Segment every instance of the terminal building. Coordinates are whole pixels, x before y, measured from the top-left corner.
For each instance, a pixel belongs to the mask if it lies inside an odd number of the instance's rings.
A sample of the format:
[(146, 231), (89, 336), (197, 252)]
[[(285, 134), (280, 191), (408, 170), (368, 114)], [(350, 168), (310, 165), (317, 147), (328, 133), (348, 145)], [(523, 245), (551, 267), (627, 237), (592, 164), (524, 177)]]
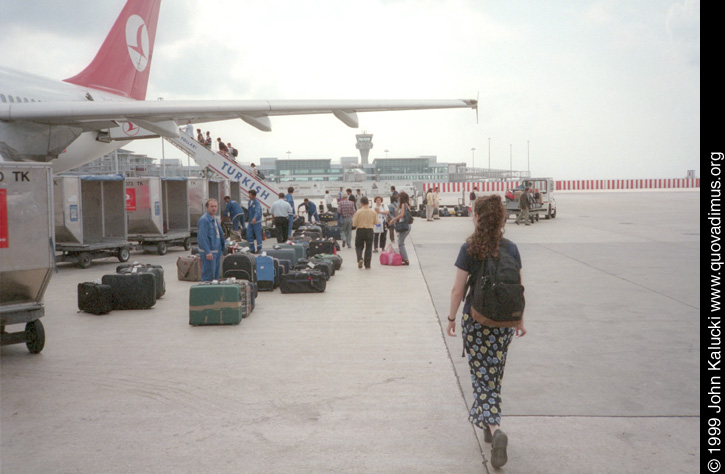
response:
[[(302, 159), (281, 159), (274, 157), (264, 157), (259, 159), (257, 168), (264, 174), (266, 180), (282, 184), (289, 183), (293, 185), (309, 182), (442, 182), (459, 182), (529, 178), (531, 173), (523, 171), (482, 168), (469, 168), (465, 162), (438, 163), (438, 156), (396, 157), (374, 158), (369, 162), (369, 152), (373, 149), (372, 134), (365, 133), (356, 135), (357, 147), (361, 156), (344, 156), (334, 161), (330, 158)], [(107, 155), (63, 174), (120, 174), (126, 177), (157, 176), (167, 177), (198, 176), (204, 171), (197, 165), (191, 163), (183, 164), (184, 160), (174, 159), (161, 160), (120, 148), (114, 153)]]

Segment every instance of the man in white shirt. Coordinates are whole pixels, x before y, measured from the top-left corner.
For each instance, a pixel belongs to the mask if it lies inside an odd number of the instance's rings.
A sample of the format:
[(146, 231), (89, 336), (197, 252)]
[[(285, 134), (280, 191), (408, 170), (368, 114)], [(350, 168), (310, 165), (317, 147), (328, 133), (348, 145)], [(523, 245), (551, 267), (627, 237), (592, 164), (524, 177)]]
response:
[(326, 190), (325, 193), (325, 211), (328, 212), (332, 212), (332, 213), (336, 212), (336, 207), (333, 207), (333, 202), (335, 202), (335, 200), (328, 190)]
[(272, 204), (270, 211), (274, 218), (275, 226), (277, 233), (277, 240), (279, 244), (285, 242), (289, 234), (289, 223), (290, 221), (289, 216), (293, 214), (293, 210), (289, 203), (285, 198), (285, 193), (279, 193), (278, 195), (279, 199)]

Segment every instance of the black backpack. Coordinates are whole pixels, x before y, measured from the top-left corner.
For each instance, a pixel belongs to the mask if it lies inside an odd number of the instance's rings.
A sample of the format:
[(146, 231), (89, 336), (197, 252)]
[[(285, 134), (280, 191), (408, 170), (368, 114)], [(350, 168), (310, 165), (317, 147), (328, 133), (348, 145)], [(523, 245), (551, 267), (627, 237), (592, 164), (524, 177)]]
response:
[(516, 327), (522, 319), (525, 305), (524, 288), (521, 284), (520, 269), (517, 261), (506, 249), (511, 242), (506, 239), (502, 239), (499, 245), (499, 256), (497, 260), (489, 256), (486, 260), (476, 268), (469, 278), (467, 285), (470, 289), (471, 297), (471, 316), (480, 323), (488, 326), (501, 327)]

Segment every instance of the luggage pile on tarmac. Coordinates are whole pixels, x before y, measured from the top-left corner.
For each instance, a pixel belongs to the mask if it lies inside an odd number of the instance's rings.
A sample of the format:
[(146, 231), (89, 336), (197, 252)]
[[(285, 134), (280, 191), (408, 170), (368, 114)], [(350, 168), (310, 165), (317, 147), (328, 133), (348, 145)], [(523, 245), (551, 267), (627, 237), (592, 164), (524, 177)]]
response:
[[(259, 292), (272, 292), (278, 288), (284, 294), (325, 292), (328, 281), (342, 265), (342, 259), (337, 253), (340, 247), (334, 236), (339, 234), (339, 226), (300, 225), (289, 241), (266, 248), (255, 254), (251, 254), (248, 242), (228, 242), (221, 264), (221, 279), (213, 282), (201, 282), (201, 259), (197, 252), (179, 257), (177, 261), (177, 278), (181, 281), (199, 282), (190, 288), (189, 299), (189, 324), (196, 326), (203, 325), (223, 325), (238, 324), (254, 310)], [(164, 272), (161, 266), (135, 262), (118, 266), (115, 274), (104, 275), (100, 281), (80, 283), (78, 287), (78, 306), (80, 310), (94, 314), (105, 314), (113, 310), (138, 309), (150, 309), (165, 292)]]

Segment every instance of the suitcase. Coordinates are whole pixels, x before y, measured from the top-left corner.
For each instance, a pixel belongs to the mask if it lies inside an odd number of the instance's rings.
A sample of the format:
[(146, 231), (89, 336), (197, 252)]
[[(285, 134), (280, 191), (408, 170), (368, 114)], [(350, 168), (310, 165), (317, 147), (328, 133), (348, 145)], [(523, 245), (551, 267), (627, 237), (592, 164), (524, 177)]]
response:
[(201, 258), (197, 255), (190, 256), (182, 256), (177, 259), (177, 278), (181, 281), (201, 281), (202, 270), (201, 265)]
[(156, 290), (156, 299), (161, 298), (165, 293), (166, 289), (165, 284), (164, 271), (162, 266), (158, 265), (133, 263), (134, 264), (123, 264), (116, 267), (116, 273), (131, 273), (142, 272), (151, 273), (155, 276)]
[(144, 309), (151, 308), (156, 302), (156, 287), (155, 278), (152, 273), (116, 273), (102, 276), (102, 284), (110, 286), (113, 296), (113, 309), (123, 310)]
[(310, 258), (315, 255), (320, 254), (336, 254), (336, 249), (334, 240), (312, 240), (310, 244), (308, 255)]
[(267, 256), (291, 261), (292, 266), (297, 263), (298, 259), (296, 256), (296, 249), (287, 246), (283, 245), (276, 246), (272, 249), (264, 249), (262, 254)]
[[(292, 262), (291, 260), (283, 259), (276, 259), (279, 263), (280, 267), (280, 275), (284, 274), (289, 272), (292, 266)], [(279, 282), (278, 281), (277, 286), (279, 286)]]
[(316, 259), (324, 259), (333, 263), (335, 270), (339, 270), (343, 262), (343, 258), (339, 255), (329, 254), (319, 254), (312, 257), (311, 260), (313, 261)]
[(191, 287), (189, 295), (189, 324), (194, 326), (207, 325), (235, 325), (241, 322), (243, 315), (241, 290), (239, 285), (228, 283), (213, 283), (205, 282)]
[(309, 231), (322, 233), (323, 231), (321, 226), (320, 225), (310, 224), (307, 224), (300, 226), (298, 230), (301, 231)]
[(255, 256), (249, 253), (243, 252), (241, 253), (236, 253), (225, 256), (222, 261), (222, 277), (224, 278), (233, 277), (246, 280), (253, 282), (257, 282), (257, 268)]
[(330, 277), (334, 275), (334, 265), (330, 262), (323, 260), (319, 260), (312, 262), (302, 262), (293, 267), (293, 271), (298, 271), (311, 270), (318, 271), (322, 272), (324, 277), (326, 281), (329, 281)]
[(319, 215), (320, 219), (323, 222), (335, 222), (337, 221), (337, 217), (335, 213), (329, 212), (325, 212)]
[(113, 295), (110, 286), (91, 282), (79, 283), (77, 296), (78, 302), (78, 309), (92, 314), (99, 315), (109, 313), (113, 308)]
[(273, 291), (275, 287), (275, 270), (274, 259), (269, 256), (256, 256), (256, 281), (260, 292), (261, 291)]
[(281, 292), (286, 294), (299, 293), (317, 293), (324, 292), (326, 288), (326, 281), (321, 272), (311, 270), (299, 271), (293, 270), (289, 273), (282, 276), (280, 286)]
[(322, 239), (323, 237), (322, 231), (302, 230), (296, 230), (293, 234), (293, 240), (297, 240), (300, 238), (308, 238), (312, 240), (318, 239)]
[(325, 228), (325, 237), (327, 238), (331, 238), (335, 240), (342, 240), (341, 231), (341, 226), (337, 225), (330, 225)]
[[(307, 258), (307, 250), (309, 246), (309, 242), (300, 242), (298, 243), (292, 242), (280, 245), (279, 248), (285, 249), (290, 248), (294, 250), (296, 259), (298, 261), (301, 259)], [(277, 248), (277, 246), (274, 247)]]
[(246, 280), (238, 280), (234, 278), (231, 278), (219, 281), (220, 284), (233, 284), (240, 287), (242, 307), (242, 318), (246, 317), (252, 313), (254, 308), (254, 284)]
[(297, 230), (300, 226), (304, 225), (305, 221), (304, 217), (300, 216), (299, 216), (293, 220), (293, 230)]

